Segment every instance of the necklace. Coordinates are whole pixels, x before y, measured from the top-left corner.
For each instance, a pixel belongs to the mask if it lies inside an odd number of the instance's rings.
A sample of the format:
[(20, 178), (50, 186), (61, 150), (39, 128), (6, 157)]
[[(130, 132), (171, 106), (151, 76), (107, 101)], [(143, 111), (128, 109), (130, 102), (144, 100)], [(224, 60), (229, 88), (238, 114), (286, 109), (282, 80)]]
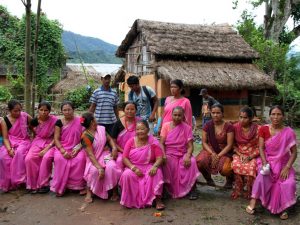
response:
[(125, 129), (130, 132), (134, 131), (136, 128), (136, 119), (134, 118), (133, 122), (130, 124), (133, 124), (132, 129), (129, 129), (128, 126), (128, 119), (127, 121), (126, 116), (124, 120), (125, 124)]

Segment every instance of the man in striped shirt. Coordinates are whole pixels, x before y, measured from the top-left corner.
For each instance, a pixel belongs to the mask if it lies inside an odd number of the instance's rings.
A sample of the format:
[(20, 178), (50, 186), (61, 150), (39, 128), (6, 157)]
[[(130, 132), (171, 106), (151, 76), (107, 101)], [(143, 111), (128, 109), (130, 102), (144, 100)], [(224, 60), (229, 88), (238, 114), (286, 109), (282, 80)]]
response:
[(111, 79), (111, 75), (110, 74), (106, 74), (101, 76), (102, 86), (95, 90), (92, 95), (89, 102), (91, 103), (89, 110), (90, 112), (94, 113), (98, 124), (104, 126), (109, 134), (111, 134), (112, 128), (118, 117), (117, 106), (119, 99), (117, 94), (116, 91), (112, 90), (110, 86)]

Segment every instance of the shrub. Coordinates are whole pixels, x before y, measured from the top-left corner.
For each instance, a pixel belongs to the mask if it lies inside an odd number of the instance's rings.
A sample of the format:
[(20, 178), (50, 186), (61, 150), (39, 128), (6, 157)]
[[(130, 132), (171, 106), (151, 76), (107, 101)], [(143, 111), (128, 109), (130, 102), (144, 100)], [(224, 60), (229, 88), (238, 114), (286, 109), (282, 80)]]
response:
[(84, 86), (67, 92), (67, 96), (66, 94), (68, 100), (73, 102), (74, 106), (79, 110), (86, 110), (89, 106), (89, 99), (94, 89), (94, 88)]
[(7, 87), (3, 86), (0, 86), (0, 102), (5, 102), (9, 101), (12, 97), (12, 95)]

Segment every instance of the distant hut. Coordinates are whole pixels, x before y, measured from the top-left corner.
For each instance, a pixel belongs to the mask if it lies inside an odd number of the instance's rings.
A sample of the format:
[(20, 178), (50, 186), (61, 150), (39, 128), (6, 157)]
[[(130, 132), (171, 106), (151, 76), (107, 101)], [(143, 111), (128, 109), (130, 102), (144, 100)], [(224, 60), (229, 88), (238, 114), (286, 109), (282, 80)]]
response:
[[(131, 75), (137, 75), (141, 77), (141, 84), (151, 86), (156, 92), (160, 101), (159, 115), (160, 114), (166, 97), (170, 95), (169, 86), (170, 79), (179, 79), (183, 80), (186, 87), (186, 95), (191, 100), (194, 115), (199, 116), (202, 102), (199, 93), (201, 88), (207, 88), (210, 94), (219, 100), (225, 107), (225, 117), (229, 119), (237, 118), (238, 112), (241, 107), (246, 104), (256, 105), (257, 108), (265, 108), (267, 92), (275, 89), (275, 84), (272, 79), (257, 68), (252, 62), (259, 57), (258, 53), (249, 46), (244, 40), (232, 27), (227, 24), (217, 25), (195, 25), (170, 23), (142, 20), (138, 19), (133, 24), (130, 30), (116, 52), (116, 56), (125, 58), (124, 67), (118, 74), (116, 78), (118, 82), (123, 82)], [(130, 89), (125, 84), (124, 88), (126, 97)], [(260, 102), (256, 99), (263, 99)], [(263, 98), (258, 98), (258, 96), (263, 96)]]

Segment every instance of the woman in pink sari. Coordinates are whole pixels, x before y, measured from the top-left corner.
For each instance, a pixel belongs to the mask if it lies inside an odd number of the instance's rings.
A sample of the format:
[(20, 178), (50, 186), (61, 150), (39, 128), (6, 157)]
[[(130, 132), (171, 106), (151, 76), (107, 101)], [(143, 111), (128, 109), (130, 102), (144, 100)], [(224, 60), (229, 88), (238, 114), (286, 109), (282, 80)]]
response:
[(185, 92), (184, 90), (184, 86), (182, 81), (178, 79), (177, 79), (170, 81), (170, 89), (172, 96), (167, 97), (165, 101), (164, 110), (164, 112), (162, 118), (162, 123), (161, 128), (164, 123), (173, 121), (172, 120), (172, 111), (175, 107), (180, 106), (184, 109), (185, 114), (184, 115), (184, 121), (189, 125), (192, 127), (192, 110), (191, 105), (189, 99), (188, 99), (183, 96)]
[(284, 111), (281, 107), (276, 105), (271, 108), (269, 113), (271, 122), (271, 124), (269, 125), (262, 126), (259, 132), (259, 145), (260, 157), (257, 162), (259, 172), (254, 183), (250, 203), (246, 209), (247, 213), (254, 214), (257, 200), (260, 200), (263, 206), (269, 210), (273, 214), (280, 214), (280, 218), (283, 220), (288, 219), (287, 209), (296, 203), (296, 186), (295, 171), (292, 166), (297, 157), (296, 134), (290, 127), (284, 127), (283, 123), (284, 115)]
[[(87, 162), (85, 170), (84, 177), (87, 183), (87, 194), (85, 200), (88, 204), (93, 201), (92, 194), (94, 194), (103, 199), (108, 199), (108, 193), (111, 189), (113, 191), (112, 195), (111, 200), (115, 201), (118, 200), (117, 184), (121, 175), (122, 171), (117, 165), (115, 160), (113, 160), (112, 155), (117, 153), (117, 148), (112, 138), (105, 131), (105, 127), (96, 125), (98, 124), (93, 114), (88, 112), (82, 115), (81, 123), (86, 129), (82, 135), (82, 139), (81, 143), (87, 154)], [(112, 149), (112, 153), (106, 150), (105, 145), (107, 140)]]
[(83, 177), (86, 163), (86, 158), (85, 151), (81, 151), (81, 147), (80, 143), (82, 131), (83, 129), (80, 122), (80, 117), (74, 116), (74, 107), (72, 103), (68, 101), (62, 102), (61, 108), (64, 118), (57, 120), (55, 125), (54, 138), (55, 146), (56, 144), (54, 155), (54, 173), (50, 189), (59, 197), (63, 195), (66, 189), (77, 190), (83, 191), (85, 187), (85, 182)]
[(29, 149), (30, 145), (30, 137), (28, 133), (29, 124), (32, 118), (26, 113), (21, 111), (22, 108), (20, 103), (16, 100), (11, 100), (8, 104), (9, 115), (5, 116), (1, 124), (4, 145), (0, 149), (0, 190), (7, 192), (11, 190), (16, 188), (20, 185), (26, 183), (25, 157)]
[[(42, 101), (38, 106), (38, 116), (31, 121), (31, 126), (33, 129), (35, 136), (32, 141), (31, 146), (28, 153), (25, 158), (26, 173), (27, 177), (26, 186), (32, 193), (36, 193), (41, 184), (38, 183), (39, 177), (40, 167), (42, 160), (44, 156), (54, 145), (54, 129), (57, 118), (50, 114), (51, 109), (51, 105), (46, 101)], [(48, 174), (48, 178), (51, 176)], [(52, 168), (51, 165), (50, 172)]]
[(196, 191), (196, 183), (197, 177), (201, 174), (198, 170), (195, 158), (192, 156), (193, 150), (193, 139), (192, 128), (183, 121), (184, 114), (184, 110), (181, 106), (176, 106), (173, 110), (172, 116), (174, 121), (170, 122), (166, 122), (163, 126), (160, 135), (161, 136), (160, 140), (164, 150), (166, 157), (166, 161), (163, 170), (164, 178), (167, 190), (171, 194), (173, 198), (178, 198), (186, 196), (190, 192), (189, 200), (194, 200), (198, 198)]
[(118, 120), (114, 125), (112, 132), (112, 137), (117, 145), (118, 151), (119, 152), (117, 160), (117, 164), (123, 171), (124, 167), (122, 160), (122, 155), (125, 145), (129, 139), (135, 136), (136, 132), (136, 123), (140, 118), (136, 117), (136, 115), (137, 107), (135, 103), (130, 101), (126, 101), (128, 102), (125, 102), (123, 110), (125, 115)]
[(259, 126), (251, 121), (254, 116), (254, 112), (248, 107), (243, 107), (240, 111), (239, 119), (238, 123), (234, 124), (235, 138), (234, 154), (233, 157), (232, 168), (234, 172), (235, 181), (234, 184), (234, 189), (231, 196), (233, 200), (242, 195), (244, 190), (244, 186), (246, 186), (246, 191), (244, 194), (244, 198), (250, 199), (252, 188), (253, 183), (256, 176), (257, 166), (256, 159), (259, 155), (258, 142), (258, 132)]
[(136, 136), (132, 138), (126, 143), (123, 154), (123, 162), (126, 167), (120, 179), (119, 185), (120, 185), (122, 191), (120, 204), (130, 208), (143, 208), (152, 205), (153, 201), (156, 200), (156, 209), (161, 210), (165, 208), (165, 206), (162, 202), (161, 197), (163, 185), (163, 177), (161, 169), (159, 168), (162, 163), (162, 157), (163, 153), (158, 141), (152, 136), (148, 136), (149, 128), (147, 121), (143, 120), (137, 122), (136, 132)]

